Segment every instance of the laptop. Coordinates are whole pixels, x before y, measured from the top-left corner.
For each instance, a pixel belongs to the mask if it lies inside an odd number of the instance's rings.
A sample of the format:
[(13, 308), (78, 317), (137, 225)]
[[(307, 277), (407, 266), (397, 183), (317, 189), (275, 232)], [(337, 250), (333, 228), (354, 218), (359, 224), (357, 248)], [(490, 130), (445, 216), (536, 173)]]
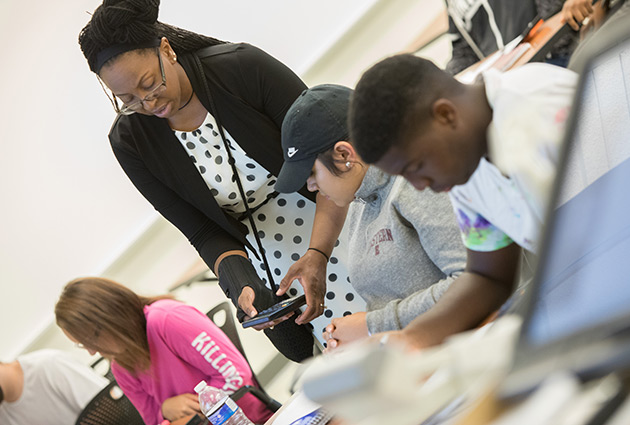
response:
[(510, 399), (532, 392), (552, 371), (560, 369), (569, 370), (584, 380), (593, 379), (630, 366), (630, 237), (630, 26), (621, 19), (604, 27), (584, 46), (574, 67), (581, 75), (566, 134), (560, 161), (534, 277), (527, 290), (521, 306), (524, 316), (512, 366), (498, 393), (499, 398)]

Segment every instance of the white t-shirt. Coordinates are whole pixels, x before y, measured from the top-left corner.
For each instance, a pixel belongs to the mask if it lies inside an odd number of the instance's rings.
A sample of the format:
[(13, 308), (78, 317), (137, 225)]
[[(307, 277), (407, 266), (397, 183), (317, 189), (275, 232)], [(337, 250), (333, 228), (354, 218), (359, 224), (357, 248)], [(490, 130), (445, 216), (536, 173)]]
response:
[(109, 381), (98, 374), (88, 366), (77, 361), (67, 354), (57, 350), (45, 349), (26, 354), (17, 358), (23, 371), (24, 377), (24, 385), (22, 394), (18, 400), (10, 403), (5, 401), (0, 404), (0, 425), (33, 425), (37, 424), (58, 425), (71, 425), (75, 423), (80, 413), (88, 403)]
[(514, 70), (502, 73), (492, 68), (483, 74), (487, 99), (493, 111), (493, 119), (488, 128), (489, 151), (492, 163), (482, 158), (477, 169), (466, 184), (454, 187), (450, 192), (451, 199), (459, 224), (465, 246), (473, 251), (495, 251), (515, 242), (527, 250), (535, 252), (557, 163), (559, 151), (577, 83), (577, 74), (567, 69), (551, 65), (538, 63), (524, 65)]

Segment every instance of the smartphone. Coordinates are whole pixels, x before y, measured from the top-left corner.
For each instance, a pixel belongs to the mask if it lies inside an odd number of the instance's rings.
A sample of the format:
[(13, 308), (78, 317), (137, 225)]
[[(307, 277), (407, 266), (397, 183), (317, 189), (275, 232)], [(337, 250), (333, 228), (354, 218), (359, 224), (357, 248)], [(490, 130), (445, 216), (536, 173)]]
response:
[(253, 326), (265, 323), (279, 318), (291, 312), (295, 311), (300, 307), (306, 304), (306, 299), (304, 294), (299, 296), (284, 300), (260, 312), (254, 317), (243, 322), (242, 324), (243, 328), (247, 328)]

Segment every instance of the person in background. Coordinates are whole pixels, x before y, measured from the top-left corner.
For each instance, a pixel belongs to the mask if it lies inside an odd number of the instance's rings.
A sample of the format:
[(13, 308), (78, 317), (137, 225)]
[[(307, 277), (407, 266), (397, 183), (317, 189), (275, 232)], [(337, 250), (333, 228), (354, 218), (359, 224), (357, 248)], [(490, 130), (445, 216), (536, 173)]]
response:
[(58, 350), (42, 349), (18, 356), (14, 361), (6, 363), (0, 361), (0, 423), (4, 425), (19, 425), (44, 423), (52, 425), (63, 425), (74, 424), (82, 411), (97, 393), (107, 385), (109, 381), (89, 367), (75, 360), (68, 354)]
[[(564, 0), (562, 6), (562, 20), (568, 24), (574, 31), (578, 31), (586, 18), (591, 16), (593, 12), (593, 0)], [(555, 10), (555, 5), (552, 5), (552, 10)]]
[[(244, 385), (257, 386), (247, 361), (224, 333), (204, 314), (193, 307), (177, 301), (168, 296), (145, 297), (138, 295), (128, 288), (111, 280), (95, 277), (85, 277), (71, 281), (64, 288), (55, 307), (56, 322), (69, 339), (84, 348), (91, 354), (99, 353), (111, 362), (112, 371), (119, 386), (139, 412), (146, 424), (157, 424), (164, 420), (173, 421), (192, 414), (201, 413), (194, 387), (202, 380), (230, 394)], [(247, 417), (255, 423), (264, 423), (273, 413), (261, 402), (249, 393), (237, 401)]]
[[(229, 43), (157, 22), (159, 0), (106, 0), (94, 12), (79, 36), (79, 43), (90, 68), (96, 75), (117, 112), (109, 137), (113, 152), (127, 176), (145, 198), (186, 236), (208, 266), (218, 276), (220, 286), (238, 309), (240, 321), (276, 303), (287, 291), (291, 296), (306, 293), (307, 307), (297, 318), (259, 326), (283, 355), (296, 362), (313, 355), (313, 329), (304, 325), (321, 315), (326, 307), (337, 314), (363, 307), (358, 296), (354, 303), (346, 301), (344, 295), (353, 291), (346, 281), (344, 241), (338, 238), (346, 212), (324, 198), (314, 196), (304, 188), (297, 194), (280, 196), (272, 189), (282, 163), (280, 127), (286, 111), (306, 86), (289, 68), (259, 49), (246, 43)], [(340, 296), (324, 305), (328, 280)], [(273, 293), (272, 282), (280, 281), (278, 294)], [(290, 288), (296, 278), (299, 283)]]
[(348, 248), (352, 255), (348, 265), (351, 281), (356, 290), (367, 302), (367, 310), (335, 318), (324, 330), (329, 349), (381, 332), (401, 329), (418, 316), (433, 308), (440, 308), (440, 298), (448, 294), (450, 285), (464, 269), (466, 256), (453, 212), (447, 194), (419, 193), (401, 177), (394, 177), (364, 163), (357, 154), (348, 136), (347, 117), (352, 90), (344, 86), (324, 84), (309, 89), (302, 93), (288, 111), (282, 126), (282, 144), (285, 154), (285, 162), (278, 177), (275, 189), (282, 193), (297, 191), (306, 182), (309, 190), (318, 192), (349, 211), (345, 223), (349, 236)]
[[(350, 138), (362, 159), (393, 175), (401, 175), (417, 189), (449, 193), (467, 252), (466, 270), (452, 285), (453, 291), (441, 298), (442, 309), (433, 308), (390, 337), (420, 348), (440, 343), (448, 335), (476, 326), (503, 303), (513, 291), (514, 279), (521, 248), (535, 252), (544, 217), (551, 184), (555, 176), (556, 162), (577, 82), (577, 76), (572, 70), (541, 63), (528, 64), (504, 73), (491, 69), (482, 74), (483, 81), (470, 85), (461, 83), (426, 59), (410, 55), (397, 55), (379, 62), (363, 74), (352, 97), (349, 115)], [(458, 311), (456, 318), (448, 316), (449, 311)]]
[(574, 52), (568, 65), (568, 69), (576, 69), (577, 63), (584, 60), (583, 51), (588, 49), (592, 43), (597, 43), (600, 38), (604, 36), (609, 31), (605, 29), (617, 25), (617, 21), (630, 20), (630, 2), (624, 1), (618, 6), (612, 7), (610, 1), (603, 0), (594, 5), (593, 12), (589, 21), (589, 25), (582, 28), (586, 33)]
[[(452, 55), (445, 69), (453, 76), (498, 50), (521, 34), (534, 19), (547, 19), (562, 10), (563, 19), (577, 32), (581, 22), (592, 12), (591, 0), (473, 0), (445, 0), (449, 17), (449, 31), (452, 41)], [(565, 67), (578, 40), (578, 33), (574, 32), (556, 40), (545, 61)]]

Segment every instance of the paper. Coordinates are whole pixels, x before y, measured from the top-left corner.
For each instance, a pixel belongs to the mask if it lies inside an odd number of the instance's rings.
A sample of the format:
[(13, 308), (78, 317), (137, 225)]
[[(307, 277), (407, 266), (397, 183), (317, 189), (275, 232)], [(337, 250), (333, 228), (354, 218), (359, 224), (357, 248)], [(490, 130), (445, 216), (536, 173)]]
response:
[(320, 405), (307, 398), (302, 391), (297, 391), (294, 396), (283, 405), (279, 414), (273, 422), (272, 425), (289, 425), (298, 419), (308, 414), (321, 407)]

